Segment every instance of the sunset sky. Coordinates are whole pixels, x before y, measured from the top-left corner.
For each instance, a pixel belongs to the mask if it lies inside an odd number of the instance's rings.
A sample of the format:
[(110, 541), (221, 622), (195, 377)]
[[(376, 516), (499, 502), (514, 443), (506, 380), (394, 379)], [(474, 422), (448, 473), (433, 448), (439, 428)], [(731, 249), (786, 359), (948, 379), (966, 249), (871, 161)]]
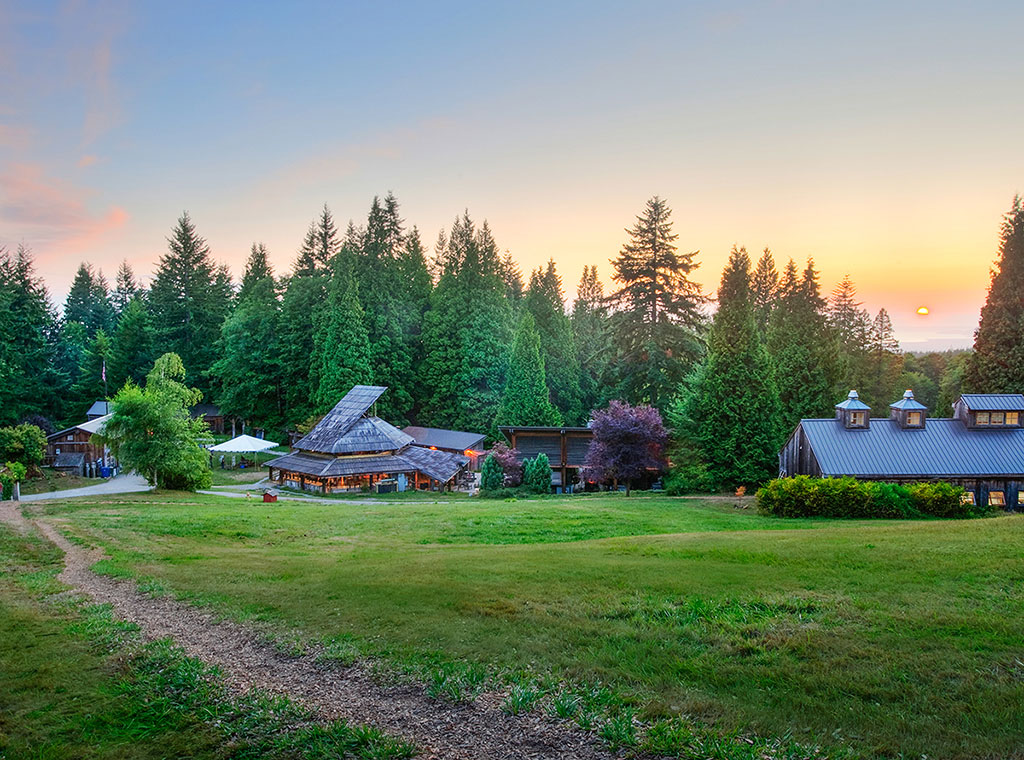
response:
[(279, 275), (287, 271), (310, 221), (325, 201), (341, 224), (365, 218), (372, 197), (392, 191), (428, 246), (464, 207), (477, 221), (488, 220), (502, 249), (509, 249), (526, 272), (554, 257), (570, 296), (585, 264), (596, 263), (603, 278), (648, 196), (661, 195), (672, 205), (681, 249), (701, 251), (697, 279), (713, 292), (731, 245), (745, 245), (754, 257), (768, 245), (781, 262), (814, 256), (826, 291), (849, 272), (867, 308), (887, 307), (905, 349), (969, 345), (997, 249), (1000, 218), (1024, 184), (1024, 59), (1019, 52), (1024, 3), (923, 3), (442, 2), (420, 3), (7, 3), (0, 0), (0, 246), (29, 245), (55, 302), (62, 302), (79, 261), (91, 261), (111, 279), (121, 258), (148, 280), (174, 221), (186, 208), (218, 258), (238, 276), (252, 242), (264, 241)]

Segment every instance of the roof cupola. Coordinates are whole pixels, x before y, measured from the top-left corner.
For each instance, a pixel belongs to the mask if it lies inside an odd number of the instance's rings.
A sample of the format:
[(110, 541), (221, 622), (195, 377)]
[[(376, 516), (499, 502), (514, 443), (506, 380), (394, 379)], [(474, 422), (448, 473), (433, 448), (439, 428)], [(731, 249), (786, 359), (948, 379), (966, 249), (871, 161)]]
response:
[(890, 405), (890, 418), (904, 429), (923, 429), (925, 425), (927, 407), (915, 400), (912, 389), (907, 389), (900, 400)]
[(870, 407), (860, 400), (857, 390), (850, 390), (847, 399), (835, 406), (837, 420), (847, 429), (869, 429), (870, 421)]

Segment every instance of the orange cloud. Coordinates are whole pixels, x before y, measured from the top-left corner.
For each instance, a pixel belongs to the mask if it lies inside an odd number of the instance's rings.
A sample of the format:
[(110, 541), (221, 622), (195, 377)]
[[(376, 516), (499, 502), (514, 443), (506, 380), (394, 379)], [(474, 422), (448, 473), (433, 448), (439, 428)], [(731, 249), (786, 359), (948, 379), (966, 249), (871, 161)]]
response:
[(72, 185), (62, 180), (45, 176), (41, 167), (35, 164), (21, 163), (8, 165), (0, 174), (0, 224), (5, 232), (23, 240), (38, 251), (44, 253), (58, 249), (68, 253), (86, 248), (108, 233), (124, 226), (128, 218), (127, 211), (115, 205), (102, 214), (91, 213), (85, 202), (90, 191)]

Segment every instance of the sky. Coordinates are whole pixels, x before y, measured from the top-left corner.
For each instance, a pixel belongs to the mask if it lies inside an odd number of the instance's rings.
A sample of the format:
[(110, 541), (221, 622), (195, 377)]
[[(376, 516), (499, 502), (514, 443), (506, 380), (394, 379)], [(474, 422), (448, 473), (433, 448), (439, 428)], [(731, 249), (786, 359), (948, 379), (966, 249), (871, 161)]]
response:
[(1024, 186), (1022, 2), (863, 2), (274, 2), (0, 2), (0, 246), (28, 245), (56, 304), (63, 301), (78, 263), (88, 260), (111, 280), (122, 259), (148, 281), (180, 213), (187, 210), (213, 252), (239, 278), (252, 242), (265, 242), (277, 273), (287, 273), (309, 224), (326, 202), (340, 223), (364, 220), (373, 196), (395, 192), (408, 225), (417, 225), (427, 245), (466, 208), (477, 222), (485, 220), (526, 272), (554, 258), (570, 298), (585, 264), (595, 264), (607, 284), (613, 259), (648, 198), (658, 194), (670, 203), (681, 250), (700, 250), (696, 279), (713, 294), (731, 246), (744, 245), (755, 259), (767, 245), (780, 263), (813, 257), (826, 293), (848, 273), (867, 309), (887, 308), (905, 350), (970, 346), (998, 248), (1001, 217)]

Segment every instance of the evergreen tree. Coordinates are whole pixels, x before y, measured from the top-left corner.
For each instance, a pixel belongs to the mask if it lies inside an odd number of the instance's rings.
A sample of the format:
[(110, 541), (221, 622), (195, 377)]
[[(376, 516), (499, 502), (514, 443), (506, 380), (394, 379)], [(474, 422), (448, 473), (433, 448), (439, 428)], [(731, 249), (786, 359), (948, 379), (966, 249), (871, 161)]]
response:
[(73, 424), (81, 421), (77, 416), (78, 406), (73, 391), (74, 386), (78, 383), (85, 354), (89, 341), (85, 326), (79, 322), (65, 322), (60, 325), (54, 356), (54, 379), (58, 386), (58, 395), (59, 403), (53, 409), (54, 419)]
[(486, 491), (496, 491), (502, 488), (504, 483), (504, 472), (501, 466), (496, 459), (493, 454), (489, 454), (485, 459), (481, 468), (481, 490)]
[(78, 380), (73, 389), (77, 407), (75, 417), (81, 419), (96, 400), (104, 400), (108, 398), (109, 379), (104, 379), (107, 374), (107, 366), (111, 353), (111, 341), (102, 329), (97, 331), (93, 339), (89, 342), (82, 359)]
[(779, 277), (771, 250), (766, 247), (758, 261), (752, 277), (752, 300), (755, 317), (762, 339), (766, 339), (769, 320), (778, 295)]
[(123, 260), (118, 269), (115, 282), (115, 287), (111, 297), (111, 303), (116, 315), (120, 317), (133, 299), (143, 293), (127, 260)]
[(406, 236), (398, 264), (399, 278), (402, 286), (405, 304), (399, 316), (402, 320), (402, 327), (405, 340), (411, 355), (412, 371), (410, 393), (414, 402), (409, 416), (414, 419), (418, 416), (423, 399), (429, 394), (423, 383), (422, 370), (424, 360), (423, 329), (424, 318), (429, 307), (433, 284), (426, 259), (426, 253), (421, 241), (418, 229), (414, 226)]
[(220, 342), (220, 357), (211, 370), (219, 385), (218, 404), (225, 415), (238, 417), (258, 427), (273, 428), (283, 423), (283, 393), (281, 378), (279, 335), (280, 304), (277, 295), (277, 287), (264, 244), (253, 244), (245, 270), (237, 305), (222, 327)]
[(619, 391), (625, 397), (635, 401), (650, 402), (653, 406), (666, 405), (701, 351), (699, 334), (702, 324), (701, 306), (705, 301), (698, 284), (687, 278), (698, 266), (695, 260), (697, 252), (679, 254), (674, 241), (679, 237), (672, 230), (671, 211), (666, 202), (656, 196), (647, 202), (645, 211), (628, 232), (630, 239), (613, 262), (613, 280), (621, 286), (608, 299), (616, 308), (612, 325), (615, 342), (618, 351), (617, 364), (620, 368)]
[(136, 294), (122, 310), (113, 339), (107, 364), (108, 384), (109, 390), (115, 392), (130, 380), (139, 386), (144, 382), (147, 368), (151, 367), (155, 360), (154, 329), (147, 309), (140, 294)]
[(506, 288), (506, 296), (513, 305), (517, 306), (524, 296), (524, 290), (521, 269), (512, 257), (510, 252), (508, 251), (500, 258), (500, 270), (501, 276)]
[(580, 372), (581, 405), (584, 421), (594, 409), (605, 407), (608, 401), (607, 390), (610, 362), (613, 352), (608, 314), (603, 291), (603, 286), (598, 277), (596, 266), (585, 266), (578, 286), (571, 319), (571, 324)]
[[(831, 416), (835, 400), (836, 346), (830, 329), (813, 262), (809, 260), (802, 276), (798, 276), (795, 264), (791, 259), (777, 288), (777, 298), (768, 323), (767, 344), (780, 405), (781, 423), (784, 430), (791, 430), (800, 419)], [(753, 304), (756, 321), (757, 315), (756, 300)]]
[(216, 358), (216, 344), (222, 324), (230, 307), (230, 279), (225, 270), (214, 265), (206, 242), (197, 232), (186, 211), (179, 219), (168, 241), (168, 252), (162, 256), (148, 298), (159, 349), (177, 354), (187, 369), (187, 383), (198, 387), (201, 391), (209, 388), (206, 374)]
[(77, 271), (65, 303), (64, 316), (65, 322), (77, 322), (83, 325), (90, 339), (99, 329), (110, 330), (114, 324), (115, 313), (110, 301), (107, 284), (101, 273), (94, 274), (90, 265), (82, 262)]
[(558, 409), (552, 405), (546, 380), (545, 365), (540, 349), (541, 340), (532, 315), (528, 310), (521, 318), (517, 329), (508, 370), (507, 380), (497, 414), (496, 425), (529, 426), (553, 426), (563, 424)]
[(533, 459), (529, 459), (524, 462), (523, 487), (526, 492), (542, 495), (550, 493), (552, 482), (552, 474), (549, 459), (545, 453), (541, 452)]
[(526, 308), (533, 315), (540, 338), (541, 353), (551, 394), (551, 401), (566, 424), (579, 425), (585, 412), (582, 407), (580, 383), (580, 369), (569, 318), (565, 315), (561, 281), (556, 272), (554, 261), (550, 260), (545, 270), (539, 268), (531, 274), (530, 283), (525, 299)]
[(682, 402), (682, 418), (685, 422), (684, 435), (699, 451), (712, 481), (719, 487), (751, 486), (774, 476), (777, 471), (777, 454), (781, 433), (778, 395), (772, 375), (768, 354), (760, 340), (756, 326), (750, 284), (750, 262), (746, 250), (733, 248), (723, 274), (718, 294), (719, 307), (714, 317), (708, 339), (708, 353)]
[(314, 343), (314, 359), (318, 367), (315, 412), (326, 413), (356, 384), (372, 384), (374, 380), (370, 360), (370, 347), (358, 294), (358, 286), (352, 272), (352, 263), (350, 257), (336, 256), (332, 264), (332, 272), (325, 309), (318, 314)]
[(868, 360), (868, 372), (861, 398), (878, 414), (887, 414), (888, 405), (899, 398), (904, 390), (899, 387), (903, 362), (898, 341), (896, 340), (890, 318), (886, 310), (882, 307), (877, 314), (871, 325)]
[(999, 255), (991, 274), (990, 288), (982, 311), (979, 325), (975, 333), (974, 352), (967, 368), (966, 385), (971, 391), (989, 393), (1019, 393), (1024, 391), (1024, 205), (1018, 195), (1003, 220)]
[(340, 247), (333, 219), (326, 205), (322, 214), (311, 225), (300, 249), (282, 299), (280, 321), (279, 363), (285, 400), (286, 426), (293, 426), (308, 418), (313, 413), (318, 392), (320, 366), (315, 362), (314, 316), (324, 308), (330, 271), (319, 263), (330, 261), (339, 253)]
[(35, 273), (30, 251), (21, 244), (13, 256), (0, 248), (0, 332), (0, 392), (0, 425), (13, 424), (31, 414), (60, 418), (64, 415), (60, 393), (63, 387), (54, 365), (59, 334), (57, 320), (50, 305), (46, 289)]

